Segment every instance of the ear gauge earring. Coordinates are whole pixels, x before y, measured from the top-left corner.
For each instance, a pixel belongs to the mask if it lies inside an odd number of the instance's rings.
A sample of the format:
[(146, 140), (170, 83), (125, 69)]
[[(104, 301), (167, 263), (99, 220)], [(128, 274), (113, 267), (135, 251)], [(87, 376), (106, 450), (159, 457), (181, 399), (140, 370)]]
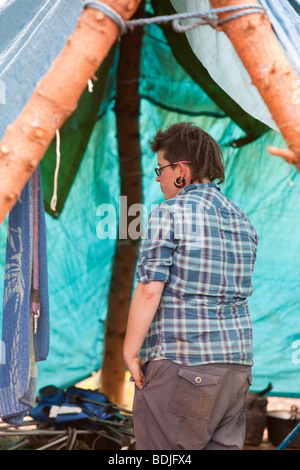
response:
[(185, 186), (186, 182), (185, 178), (183, 177), (178, 177), (174, 183), (175, 187), (179, 188), (183, 188)]

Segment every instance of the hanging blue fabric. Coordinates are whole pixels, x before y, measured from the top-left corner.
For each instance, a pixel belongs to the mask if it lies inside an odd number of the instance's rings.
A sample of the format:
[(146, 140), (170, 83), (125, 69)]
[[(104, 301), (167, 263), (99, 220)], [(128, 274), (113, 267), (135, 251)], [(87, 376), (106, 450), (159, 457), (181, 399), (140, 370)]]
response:
[(288, 0), (290, 4), (294, 9), (298, 15), (299, 17), (300, 15), (300, 1), (298, 0)]
[[(2, 341), (3, 358), (1, 359), (0, 378), (0, 413), (3, 421), (16, 426), (21, 425), (25, 416), (33, 406), (36, 398), (37, 368), (37, 361), (45, 360), (48, 354), (49, 346), (49, 313), (47, 271), (46, 236), (45, 217), (39, 167), (23, 189), (21, 196), (9, 214), (7, 239), (4, 290)], [(35, 310), (37, 306), (39, 310), (38, 314)]]
[(286, 55), (298, 76), (300, 77), (300, 52), (299, 48), (300, 34), (300, 4), (299, 0), (260, 0), (260, 2), (266, 9), (270, 18), (273, 28)]

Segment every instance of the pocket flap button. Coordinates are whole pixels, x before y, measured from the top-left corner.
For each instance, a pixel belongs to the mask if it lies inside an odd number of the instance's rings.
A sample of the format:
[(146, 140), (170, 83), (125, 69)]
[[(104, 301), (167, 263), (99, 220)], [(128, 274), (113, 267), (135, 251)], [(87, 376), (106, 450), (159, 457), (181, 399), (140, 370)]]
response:
[(195, 382), (198, 384), (200, 384), (202, 380), (201, 377), (200, 378), (199, 376), (195, 378)]

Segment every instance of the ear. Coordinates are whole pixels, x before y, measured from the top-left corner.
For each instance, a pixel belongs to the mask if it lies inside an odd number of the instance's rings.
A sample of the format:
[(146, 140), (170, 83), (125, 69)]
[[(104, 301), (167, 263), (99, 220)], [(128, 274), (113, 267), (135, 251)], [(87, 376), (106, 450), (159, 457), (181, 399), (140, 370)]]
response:
[(178, 162), (176, 166), (177, 167), (179, 171), (179, 175), (183, 177), (185, 177), (187, 174), (187, 167), (183, 164), (180, 162)]

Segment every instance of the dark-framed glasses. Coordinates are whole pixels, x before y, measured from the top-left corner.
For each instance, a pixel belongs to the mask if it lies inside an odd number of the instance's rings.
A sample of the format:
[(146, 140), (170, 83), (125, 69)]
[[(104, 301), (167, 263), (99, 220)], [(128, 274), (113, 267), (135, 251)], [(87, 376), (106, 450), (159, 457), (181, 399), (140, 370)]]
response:
[(179, 163), (191, 163), (191, 161), (177, 161), (179, 162), (175, 162), (165, 166), (157, 168), (154, 168), (154, 170), (157, 176), (160, 176), (162, 172), (163, 169), (167, 167), (175, 165)]

